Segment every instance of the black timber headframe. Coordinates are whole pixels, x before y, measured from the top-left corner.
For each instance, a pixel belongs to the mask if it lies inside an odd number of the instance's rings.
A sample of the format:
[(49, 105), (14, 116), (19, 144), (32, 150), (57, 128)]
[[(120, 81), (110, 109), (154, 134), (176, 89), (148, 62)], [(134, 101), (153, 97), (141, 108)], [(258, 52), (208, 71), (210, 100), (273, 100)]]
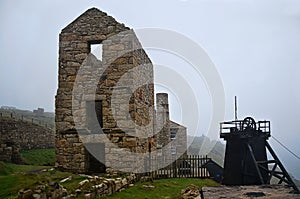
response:
[[(285, 183), (289, 186), (293, 187), (296, 193), (300, 193), (298, 188), (293, 181), (268, 142), (268, 138), (271, 136), (270, 131), (270, 121), (262, 121), (256, 122), (252, 117), (247, 117), (243, 120), (238, 120), (220, 123), (220, 137), (226, 140), (226, 148), (224, 164), (224, 178), (222, 183), (226, 185), (251, 185), (270, 184), (272, 176), (279, 179), (278, 184)], [(273, 159), (268, 161), (267, 151)]]

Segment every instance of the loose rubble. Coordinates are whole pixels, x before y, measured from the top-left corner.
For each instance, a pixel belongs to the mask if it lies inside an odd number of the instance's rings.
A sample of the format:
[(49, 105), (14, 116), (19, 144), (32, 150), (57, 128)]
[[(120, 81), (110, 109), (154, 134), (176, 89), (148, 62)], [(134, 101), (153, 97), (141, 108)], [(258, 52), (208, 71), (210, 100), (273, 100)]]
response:
[(131, 186), (138, 180), (135, 174), (131, 174), (123, 177), (113, 178), (108, 178), (104, 177), (94, 176), (80, 175), (82, 176), (88, 178), (79, 182), (77, 188), (74, 190), (68, 190), (59, 183), (73, 180), (71, 176), (63, 179), (59, 182), (50, 182), (44, 185), (39, 185), (32, 189), (23, 189), (19, 191), (18, 196), (19, 199), (45, 199), (49, 198), (54, 199), (67, 199), (76, 198), (80, 195), (87, 199), (91, 199), (95, 197), (95, 196), (102, 197), (106, 196), (111, 195), (116, 192), (124, 190), (124, 188)]
[(181, 198), (184, 199), (201, 199), (200, 194), (199, 187), (195, 185), (191, 184), (193, 185), (190, 185), (186, 188), (182, 190), (181, 191)]

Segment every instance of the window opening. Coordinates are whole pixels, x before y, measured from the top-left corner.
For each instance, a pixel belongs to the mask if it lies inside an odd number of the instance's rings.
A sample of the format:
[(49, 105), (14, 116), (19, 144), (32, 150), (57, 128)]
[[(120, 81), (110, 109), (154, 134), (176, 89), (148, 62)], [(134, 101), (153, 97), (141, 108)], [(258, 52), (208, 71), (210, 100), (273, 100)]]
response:
[(170, 138), (171, 140), (175, 140), (176, 138), (176, 131), (177, 133), (176, 129), (171, 128), (170, 131)]
[(103, 50), (103, 46), (101, 42), (102, 41), (90, 41), (89, 44), (89, 52), (93, 54), (98, 60), (102, 61)]

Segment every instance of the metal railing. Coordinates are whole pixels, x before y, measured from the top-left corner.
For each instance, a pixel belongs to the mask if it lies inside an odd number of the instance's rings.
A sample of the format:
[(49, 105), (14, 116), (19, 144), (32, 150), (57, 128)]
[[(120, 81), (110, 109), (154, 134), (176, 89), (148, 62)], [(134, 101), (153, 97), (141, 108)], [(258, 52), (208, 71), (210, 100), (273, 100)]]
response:
[[(224, 122), (220, 123), (220, 134), (235, 132), (242, 131), (244, 130), (243, 124), (244, 120), (236, 120), (234, 121)], [(271, 131), (270, 126), (270, 121), (259, 121), (255, 123), (256, 125), (256, 130), (260, 131), (261, 132), (266, 134), (270, 134)]]

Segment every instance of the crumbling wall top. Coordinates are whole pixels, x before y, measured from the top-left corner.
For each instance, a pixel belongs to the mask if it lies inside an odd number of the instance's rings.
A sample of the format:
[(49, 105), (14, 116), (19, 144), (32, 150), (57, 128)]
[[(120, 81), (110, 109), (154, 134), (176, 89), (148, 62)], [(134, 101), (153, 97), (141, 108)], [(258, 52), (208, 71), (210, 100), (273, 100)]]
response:
[(107, 13), (103, 12), (96, 8), (90, 8), (85, 12), (78, 17), (72, 22), (64, 28), (62, 29), (61, 33), (78, 33), (85, 32), (87, 36), (90, 32), (94, 32), (98, 29), (105, 30), (103, 31), (108, 33), (113, 32), (120, 32), (126, 30), (131, 30), (123, 24), (118, 22), (112, 17), (107, 15)]

